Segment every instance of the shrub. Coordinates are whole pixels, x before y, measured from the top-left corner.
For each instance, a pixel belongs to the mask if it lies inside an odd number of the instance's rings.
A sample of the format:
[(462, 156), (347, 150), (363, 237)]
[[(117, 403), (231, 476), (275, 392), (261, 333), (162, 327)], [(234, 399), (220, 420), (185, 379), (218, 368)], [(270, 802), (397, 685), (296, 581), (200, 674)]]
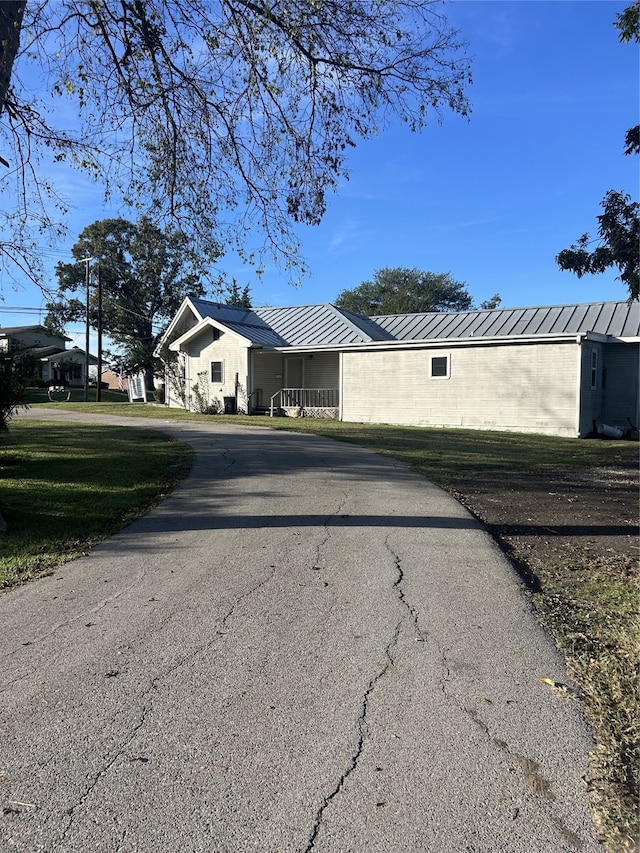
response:
[(15, 415), (18, 408), (26, 405), (25, 393), (28, 386), (32, 384), (34, 360), (33, 355), (22, 349), (15, 348), (0, 352), (0, 432), (7, 432), (9, 420)]
[(198, 381), (194, 384), (192, 389), (194, 401), (194, 408), (199, 413), (212, 415), (219, 414), (224, 412), (224, 407), (218, 398), (210, 398), (209, 393), (209, 388), (206, 371), (198, 373)]

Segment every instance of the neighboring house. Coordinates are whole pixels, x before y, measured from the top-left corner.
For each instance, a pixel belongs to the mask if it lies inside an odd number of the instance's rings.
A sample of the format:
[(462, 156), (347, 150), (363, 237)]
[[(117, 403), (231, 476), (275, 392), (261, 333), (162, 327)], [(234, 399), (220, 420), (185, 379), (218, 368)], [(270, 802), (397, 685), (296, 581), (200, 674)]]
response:
[(285, 413), (290, 415), (325, 416), (355, 422), (502, 430), (582, 437), (592, 432), (595, 421), (626, 429), (640, 419), (638, 404), (640, 332), (640, 303), (613, 302), (577, 305), (366, 317), (329, 305), (246, 309), (186, 298), (169, 326), (157, 351), (174, 354), (166, 359), (165, 404), (193, 409), (208, 401), (228, 411)]
[[(60, 384), (67, 384), (72, 387), (84, 387), (86, 359), (85, 351), (77, 347), (66, 349), (66, 343), (72, 339), (62, 335), (53, 334), (40, 324), (32, 326), (10, 327), (0, 328), (0, 350), (5, 351), (12, 348), (17, 348), (28, 351), (34, 356), (35, 364), (34, 378), (41, 380), (47, 385)], [(97, 366), (97, 359), (89, 354), (89, 366)]]
[(126, 391), (128, 387), (128, 379), (124, 374), (115, 372), (114, 370), (108, 368), (102, 371), (102, 382), (108, 389), (115, 390)]

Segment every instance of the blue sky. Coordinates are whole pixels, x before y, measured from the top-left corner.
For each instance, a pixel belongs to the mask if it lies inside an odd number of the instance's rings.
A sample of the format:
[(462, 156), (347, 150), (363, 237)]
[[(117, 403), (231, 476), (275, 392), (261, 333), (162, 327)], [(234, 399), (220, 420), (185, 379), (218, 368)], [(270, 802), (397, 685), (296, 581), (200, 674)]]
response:
[[(475, 81), (468, 91), (473, 110), (469, 121), (449, 113), (418, 135), (403, 127), (390, 127), (376, 139), (361, 143), (350, 155), (350, 181), (341, 183), (320, 226), (298, 230), (311, 275), (300, 288), (293, 288), (277, 270), (267, 268), (262, 280), (228, 256), (219, 265), (242, 286), (249, 283), (254, 304), (280, 306), (333, 301), (340, 291), (370, 279), (377, 268), (403, 266), (450, 274), (465, 284), (477, 304), (499, 292), (504, 307), (625, 299), (629, 295), (612, 272), (580, 279), (558, 269), (553, 258), (586, 231), (595, 236), (601, 200), (608, 189), (623, 190), (638, 199), (638, 158), (623, 156), (624, 132), (639, 121), (638, 45), (621, 43), (612, 21), (632, 0), (454, 0), (445, 6), (450, 20), (469, 43)], [(44, 255), (53, 270), (56, 260), (70, 260), (69, 249), (84, 226), (115, 213), (101, 206), (99, 188), (74, 176), (69, 241)], [(0, 326), (39, 322), (38, 315), (6, 312), (6, 306), (42, 306), (40, 290), (26, 283), (16, 291), (3, 279)]]

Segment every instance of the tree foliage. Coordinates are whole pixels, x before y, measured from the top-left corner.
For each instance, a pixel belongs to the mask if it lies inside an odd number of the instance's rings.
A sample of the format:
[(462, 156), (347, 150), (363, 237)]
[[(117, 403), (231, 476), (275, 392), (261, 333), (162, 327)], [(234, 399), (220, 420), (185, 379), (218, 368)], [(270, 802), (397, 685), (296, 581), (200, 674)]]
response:
[[(466, 116), (469, 107), (464, 88), (470, 80), (470, 64), (457, 33), (450, 27), (438, 0), (293, 0), (257, 3), (252, 0), (68, 0), (45, 2), (28, 0), (22, 24), (16, 19), (11, 26), (23, 35), (10, 87), (0, 93), (0, 145), (11, 149), (15, 180), (22, 199), (21, 220), (29, 220), (32, 208), (24, 196), (35, 146), (48, 146), (56, 158), (70, 161), (105, 181), (107, 187), (155, 221), (190, 235), (202, 256), (219, 253), (218, 241), (234, 244), (245, 258), (253, 254), (245, 249), (246, 235), (258, 226), (265, 236), (263, 247), (289, 269), (301, 262), (292, 223), (318, 224), (325, 211), (327, 195), (347, 173), (347, 153), (357, 140), (373, 136), (395, 117), (416, 131), (449, 110)], [(71, 135), (67, 116), (50, 118), (20, 82), (25, 61), (39, 63), (47, 91), (74, 99), (80, 118), (79, 134)], [(7, 34), (7, 22), (0, 19), (0, 44)]]
[[(46, 324), (49, 328), (63, 329), (68, 323), (86, 319), (86, 267), (80, 260), (91, 257), (94, 270), (98, 267), (102, 294), (101, 318), (103, 331), (121, 350), (123, 366), (128, 372), (146, 371), (148, 388), (153, 386), (154, 350), (164, 330), (186, 296), (202, 296), (207, 291), (191, 261), (185, 239), (181, 234), (163, 231), (143, 217), (136, 225), (124, 219), (108, 219), (96, 222), (84, 229), (71, 251), (77, 263), (59, 263), (56, 270), (61, 299), (49, 303)], [(97, 326), (99, 318), (98, 290), (93, 281), (90, 291), (89, 319), (92, 326)]]
[[(561, 250), (555, 258), (560, 269), (575, 273), (579, 278), (586, 274), (599, 274), (610, 268), (617, 268), (620, 274), (616, 277), (628, 287), (630, 299), (637, 300), (640, 296), (640, 204), (631, 200), (630, 195), (616, 190), (609, 190), (601, 202), (603, 213), (598, 216), (598, 237), (594, 241), (586, 232), (568, 249)], [(614, 26), (620, 30), (620, 41), (640, 43), (640, 0), (636, 0), (617, 16)], [(624, 152), (627, 155), (640, 153), (640, 125), (627, 130)], [(594, 248), (590, 248), (595, 242), (599, 243)]]
[(0, 432), (6, 432), (10, 421), (20, 407), (25, 406), (25, 392), (34, 371), (34, 358), (31, 353), (22, 347), (15, 345), (6, 350), (0, 351)]
[(479, 306), (480, 310), (492, 310), (496, 309), (501, 305), (502, 301), (501, 296), (496, 292), (491, 298), (482, 302)]
[(628, 43), (632, 41), (636, 42), (640, 41), (640, 0), (635, 0), (632, 4), (616, 16), (616, 20), (614, 22), (614, 26), (621, 32), (619, 37), (622, 42)]
[(340, 293), (335, 301), (336, 306), (368, 316), (392, 314), (466, 310), (472, 308), (472, 299), (467, 291), (464, 283), (454, 280), (449, 273), (435, 273), (403, 268), (384, 268), (374, 272), (373, 281), (366, 281), (351, 290), (345, 290)]
[(604, 272), (612, 266), (621, 271), (618, 277), (628, 288), (631, 299), (639, 299), (640, 267), (640, 222), (639, 217), (640, 205), (636, 202), (632, 202), (629, 195), (611, 190), (605, 196), (602, 202), (603, 213), (597, 217), (599, 223), (598, 232), (601, 243), (594, 248), (589, 248), (593, 242), (588, 233), (584, 234), (568, 249), (563, 250), (557, 255), (556, 260), (560, 269), (570, 271), (581, 277), (586, 274), (596, 274)]
[(252, 302), (250, 294), (250, 287), (247, 283), (241, 290), (235, 279), (232, 279), (231, 284), (227, 286), (226, 293), (224, 301), (227, 305), (239, 307), (250, 308), (252, 307)]

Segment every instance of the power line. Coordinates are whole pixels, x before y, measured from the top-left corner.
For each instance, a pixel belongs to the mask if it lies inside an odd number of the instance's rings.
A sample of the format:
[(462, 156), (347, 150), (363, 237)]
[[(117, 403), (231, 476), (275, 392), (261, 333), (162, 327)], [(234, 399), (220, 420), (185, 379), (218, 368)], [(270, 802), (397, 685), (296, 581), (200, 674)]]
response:
[(5, 313), (35, 313), (37, 314), (46, 313), (48, 309), (44, 308), (37, 308), (33, 306), (26, 307), (14, 306), (9, 307), (0, 307), (0, 314)]

